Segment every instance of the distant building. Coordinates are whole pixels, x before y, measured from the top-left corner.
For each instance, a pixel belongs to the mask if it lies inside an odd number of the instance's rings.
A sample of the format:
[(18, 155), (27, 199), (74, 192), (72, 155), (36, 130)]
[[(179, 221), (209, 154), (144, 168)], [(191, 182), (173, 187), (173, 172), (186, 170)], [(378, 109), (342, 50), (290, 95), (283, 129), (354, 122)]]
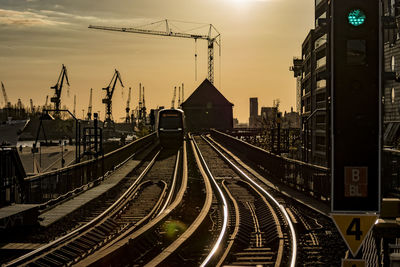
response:
[(262, 107), (261, 110), (261, 116), (260, 114), (261, 119), (261, 123), (263, 128), (271, 129), (271, 128), (275, 127), (277, 117), (278, 109), (277, 107)]
[(233, 129), (233, 104), (226, 99), (208, 79), (205, 79), (200, 85), (181, 105), (185, 113), (187, 128), (191, 131), (207, 130), (212, 128), (224, 130), (225, 129)]
[(258, 98), (256, 97), (252, 97), (254, 98), (250, 98), (250, 110), (249, 123), (249, 127), (252, 128), (256, 128), (258, 125)]
[(293, 108), (291, 108), (291, 112), (285, 112), (285, 113), (282, 119), (282, 129), (291, 129), (295, 128), (296, 129), (300, 129), (301, 127), (301, 123), (300, 114), (296, 112), (293, 111)]

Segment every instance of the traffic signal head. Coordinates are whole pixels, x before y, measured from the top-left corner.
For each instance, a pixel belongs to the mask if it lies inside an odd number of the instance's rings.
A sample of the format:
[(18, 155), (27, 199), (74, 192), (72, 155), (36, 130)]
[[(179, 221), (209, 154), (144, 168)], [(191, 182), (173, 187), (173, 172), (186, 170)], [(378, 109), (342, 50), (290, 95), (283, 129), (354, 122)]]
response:
[(354, 26), (359, 26), (363, 24), (364, 24), (365, 20), (366, 20), (366, 16), (364, 12), (360, 9), (353, 9), (348, 13), (347, 18), (349, 23)]

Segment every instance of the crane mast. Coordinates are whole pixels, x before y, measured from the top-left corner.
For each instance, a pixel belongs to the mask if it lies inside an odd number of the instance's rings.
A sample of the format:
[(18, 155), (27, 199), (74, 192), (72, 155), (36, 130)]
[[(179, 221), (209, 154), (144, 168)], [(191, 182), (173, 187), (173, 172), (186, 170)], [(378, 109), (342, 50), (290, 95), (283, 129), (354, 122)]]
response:
[(127, 101), (126, 112), (126, 116), (125, 120), (127, 124), (128, 123), (130, 122), (130, 114), (129, 116), (130, 111), (130, 107), (131, 91), (131, 87), (129, 87), (128, 97)]
[(30, 106), (31, 112), (33, 115), (34, 111), (34, 107), (32, 97), (30, 100)]
[(2, 81), (1, 83), (2, 87), (2, 91), (5, 103), (4, 106), (6, 108), (10, 108), (11, 106), (11, 104), (8, 99), (6, 92), (5, 87)]
[[(145, 29), (137, 27), (132, 28), (103, 26), (99, 26), (89, 25), (89, 28), (102, 30), (123, 32), (132, 33), (152, 35), (163, 36), (168, 37), (185, 38), (194, 39), (195, 41), (200, 40), (207, 40), (208, 50), (207, 58), (208, 62), (208, 74), (207, 79), (214, 85), (214, 43), (219, 46), (219, 54), (221, 51), (221, 35), (213, 25), (209, 24), (208, 34), (193, 34), (182, 32), (176, 32), (171, 29), (167, 19), (164, 20), (155, 22), (142, 26), (143, 27), (152, 25), (153, 26), (158, 24), (161, 25), (165, 23), (165, 31)], [(197, 58), (197, 52), (195, 56)], [(215, 34), (212, 33), (215, 32)]]
[(175, 107), (176, 92), (176, 85), (174, 88), (172, 101), (171, 102), (171, 108), (174, 109)]
[(105, 119), (105, 127), (109, 127), (113, 124), (112, 113), (112, 98), (118, 79), (122, 87), (124, 87), (121, 78), (120, 74), (116, 68), (113, 76), (108, 86), (102, 89), (106, 91), (106, 95), (104, 99), (103, 97), (102, 103), (104, 103), (106, 107), (105, 110), (106, 114)]
[(51, 99), (51, 102), (54, 103), (55, 114), (58, 118), (60, 116), (61, 96), (62, 88), (65, 80), (68, 86), (70, 85), (68, 79), (66, 66), (63, 63), (62, 67), (57, 83), (53, 86), (50, 88), (55, 90), (55, 94), (54, 95)]
[(50, 96), (46, 95), (45, 106), (44, 104), (44, 109), (45, 109), (49, 108), (47, 107), (48, 103), (48, 99), (49, 97)]
[(90, 92), (89, 103), (88, 107), (87, 116), (87, 120), (89, 120), (90, 122), (92, 115), (92, 93), (93, 89), (91, 87)]

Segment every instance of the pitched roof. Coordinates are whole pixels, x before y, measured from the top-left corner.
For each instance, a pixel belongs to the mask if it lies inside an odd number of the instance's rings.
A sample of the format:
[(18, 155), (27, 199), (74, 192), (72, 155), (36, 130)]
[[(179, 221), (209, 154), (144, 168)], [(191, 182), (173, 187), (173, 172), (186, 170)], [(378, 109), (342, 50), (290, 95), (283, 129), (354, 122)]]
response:
[(214, 106), (233, 106), (233, 104), (226, 99), (211, 82), (207, 79), (205, 79), (193, 93), (187, 98), (185, 102), (182, 103), (182, 107), (199, 106), (204, 106), (210, 103)]

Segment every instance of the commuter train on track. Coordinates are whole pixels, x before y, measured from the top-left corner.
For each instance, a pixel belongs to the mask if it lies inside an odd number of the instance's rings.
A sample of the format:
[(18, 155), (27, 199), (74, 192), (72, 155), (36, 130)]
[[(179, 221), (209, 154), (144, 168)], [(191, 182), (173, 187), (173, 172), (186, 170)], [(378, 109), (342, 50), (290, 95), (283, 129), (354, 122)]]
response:
[(180, 146), (183, 141), (185, 133), (185, 119), (184, 112), (180, 109), (163, 109), (158, 112), (157, 123), (156, 122), (157, 135), (159, 139), (162, 146), (165, 147), (173, 147)]

